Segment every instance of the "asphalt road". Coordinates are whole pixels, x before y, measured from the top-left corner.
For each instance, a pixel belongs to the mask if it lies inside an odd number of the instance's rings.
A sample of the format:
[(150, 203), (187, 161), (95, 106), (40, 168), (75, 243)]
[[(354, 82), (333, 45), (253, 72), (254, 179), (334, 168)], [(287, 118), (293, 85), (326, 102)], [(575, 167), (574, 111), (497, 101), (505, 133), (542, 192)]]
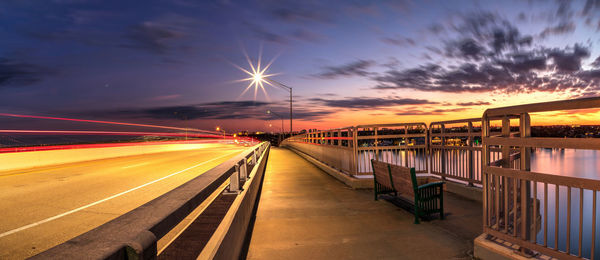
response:
[(0, 172), (0, 259), (20, 259), (32, 256), (111, 220), (171, 190), (232, 157), (248, 147), (223, 145), (203, 149), (132, 156), (91, 161), (17, 171)]

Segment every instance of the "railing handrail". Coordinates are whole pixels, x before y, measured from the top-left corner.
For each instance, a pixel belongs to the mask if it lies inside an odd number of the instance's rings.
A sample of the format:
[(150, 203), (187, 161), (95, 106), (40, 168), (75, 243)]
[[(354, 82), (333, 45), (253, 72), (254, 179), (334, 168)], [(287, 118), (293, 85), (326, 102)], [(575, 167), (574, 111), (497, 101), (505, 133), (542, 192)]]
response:
[(554, 101), (520, 105), (488, 109), (484, 112), (484, 116), (491, 117), (501, 116), (508, 115), (516, 115), (524, 113), (528, 113), (543, 112), (561, 110), (569, 110), (578, 109), (595, 108), (600, 107), (600, 97), (592, 97), (590, 98), (584, 98), (568, 100)]
[(481, 117), (479, 117), (477, 118), (458, 119), (456, 120), (438, 121), (432, 122), (429, 124), (429, 128), (430, 130), (433, 125), (439, 125), (452, 124), (470, 122), (481, 122)]
[(32, 259), (89, 259), (124, 258), (130, 248), (136, 251), (142, 251), (145, 259), (149, 253), (156, 255), (156, 251), (143, 252), (178, 224), (224, 183), (230, 176), (236, 172), (236, 166), (248, 159), (258, 152), (257, 158), (269, 147), (268, 142), (263, 142), (237, 155), (176, 188), (94, 229), (32, 257)]
[(383, 127), (389, 127), (404, 126), (408, 126), (423, 125), (427, 131), (427, 129), (428, 129), (426, 124), (422, 122), (414, 122), (410, 123), (397, 123), (379, 124), (374, 124), (362, 125), (358, 125), (354, 128), (364, 128)]

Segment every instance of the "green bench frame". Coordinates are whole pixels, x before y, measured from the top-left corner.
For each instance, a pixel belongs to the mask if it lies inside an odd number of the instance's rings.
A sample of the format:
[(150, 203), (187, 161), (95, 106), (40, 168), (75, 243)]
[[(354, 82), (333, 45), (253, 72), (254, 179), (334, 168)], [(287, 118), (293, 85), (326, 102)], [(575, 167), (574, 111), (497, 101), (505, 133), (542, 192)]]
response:
[[(443, 186), (444, 182), (435, 182), (418, 185), (415, 169), (390, 164), (372, 159), (371, 162), (373, 168), (374, 190), (374, 199), (378, 201), (378, 195), (383, 194), (394, 194), (394, 196), (401, 198), (398, 193), (402, 194), (413, 195), (414, 201), (407, 200), (412, 204), (414, 210), (415, 219), (414, 224), (420, 224), (419, 218), (435, 213), (440, 213), (440, 219), (444, 219), (443, 200)], [(387, 168), (387, 174), (389, 177), (389, 183), (387, 179), (378, 181), (376, 170), (382, 170)], [(403, 187), (407, 190), (401, 190), (402, 187), (395, 187), (400, 185), (403, 181), (407, 181), (409, 174), (411, 184), (405, 185), (413, 187)], [(386, 175), (381, 173), (378, 174), (382, 177)], [(387, 166), (382, 168), (383, 163)], [(395, 171), (391, 170), (393, 166)]]

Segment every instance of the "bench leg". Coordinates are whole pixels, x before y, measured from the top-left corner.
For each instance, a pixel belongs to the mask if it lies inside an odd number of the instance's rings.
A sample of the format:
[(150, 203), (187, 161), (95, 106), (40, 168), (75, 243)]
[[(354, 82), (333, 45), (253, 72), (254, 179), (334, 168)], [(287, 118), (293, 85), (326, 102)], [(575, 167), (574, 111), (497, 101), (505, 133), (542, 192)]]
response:
[(378, 199), (377, 186), (378, 186), (377, 182), (375, 178), (375, 175), (374, 177), (374, 184), (373, 188), (374, 192), (374, 200), (377, 201)]
[(415, 219), (414, 224), (420, 224), (419, 217), (419, 215), (420, 211), (417, 203), (419, 202), (415, 201), (415, 206), (414, 211)]
[(444, 215), (443, 198), (443, 189), (441, 189), (440, 194), (439, 200), (440, 206), (439, 204), (440, 208), (440, 219), (442, 220), (444, 219)]

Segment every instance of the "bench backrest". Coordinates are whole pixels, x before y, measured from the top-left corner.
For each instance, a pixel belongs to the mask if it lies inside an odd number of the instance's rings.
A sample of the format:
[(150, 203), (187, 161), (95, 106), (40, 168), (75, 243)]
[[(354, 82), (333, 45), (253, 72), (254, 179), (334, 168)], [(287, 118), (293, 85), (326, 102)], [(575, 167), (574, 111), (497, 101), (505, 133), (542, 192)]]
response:
[(374, 176), (376, 182), (384, 186), (389, 188), (393, 188), (390, 177), (389, 166), (388, 167), (389, 164), (375, 160), (371, 160)]
[(396, 165), (389, 165), (391, 173), (392, 181), (394, 186), (397, 191), (403, 194), (414, 196), (414, 192), (417, 188), (417, 182), (415, 170), (416, 169), (412, 168), (404, 167)]

